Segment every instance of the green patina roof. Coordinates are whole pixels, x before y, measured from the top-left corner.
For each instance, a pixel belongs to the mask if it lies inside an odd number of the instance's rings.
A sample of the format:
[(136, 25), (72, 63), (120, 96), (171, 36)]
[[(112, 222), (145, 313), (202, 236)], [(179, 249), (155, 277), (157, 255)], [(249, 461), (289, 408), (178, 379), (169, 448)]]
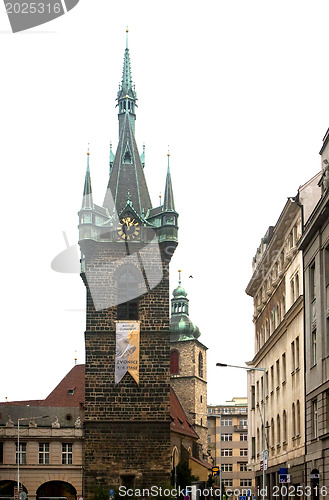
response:
[(193, 323), (189, 317), (189, 301), (187, 298), (187, 291), (181, 286), (181, 282), (179, 279), (179, 285), (173, 292), (173, 297), (171, 300), (171, 316), (170, 323), (171, 341), (181, 341), (197, 339), (201, 334), (199, 328)]

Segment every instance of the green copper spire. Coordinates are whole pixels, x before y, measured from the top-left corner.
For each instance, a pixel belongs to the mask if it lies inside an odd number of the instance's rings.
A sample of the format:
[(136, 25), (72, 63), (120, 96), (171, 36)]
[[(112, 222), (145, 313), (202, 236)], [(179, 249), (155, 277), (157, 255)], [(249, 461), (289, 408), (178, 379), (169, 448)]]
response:
[(82, 209), (93, 209), (93, 201), (92, 192), (91, 181), (89, 163), (89, 158), (90, 154), (89, 151), (89, 147), (88, 145), (87, 160), (87, 168), (86, 172), (84, 188), (82, 205)]
[(172, 185), (169, 162), (170, 154), (168, 150), (168, 165), (166, 181), (164, 196), (164, 205), (163, 207), (165, 211), (175, 211), (174, 199)]
[(124, 55), (124, 60), (122, 78), (121, 83), (118, 91), (117, 98), (119, 109), (119, 137), (122, 130), (122, 124), (123, 120), (122, 118), (126, 113), (129, 114), (132, 127), (135, 132), (135, 117), (136, 119), (135, 110), (137, 98), (137, 95), (135, 91), (135, 87), (132, 81), (131, 70), (130, 57), (128, 45), (128, 27), (126, 30), (126, 47)]

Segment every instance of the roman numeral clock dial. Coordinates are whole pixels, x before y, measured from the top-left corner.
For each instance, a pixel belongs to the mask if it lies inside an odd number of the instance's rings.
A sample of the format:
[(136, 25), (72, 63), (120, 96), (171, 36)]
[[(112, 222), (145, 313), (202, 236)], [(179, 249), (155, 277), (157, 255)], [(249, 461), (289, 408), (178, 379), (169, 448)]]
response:
[(133, 240), (138, 238), (140, 231), (140, 227), (138, 221), (137, 221), (129, 216), (120, 219), (120, 222), (118, 228), (118, 235), (120, 239), (127, 240)]

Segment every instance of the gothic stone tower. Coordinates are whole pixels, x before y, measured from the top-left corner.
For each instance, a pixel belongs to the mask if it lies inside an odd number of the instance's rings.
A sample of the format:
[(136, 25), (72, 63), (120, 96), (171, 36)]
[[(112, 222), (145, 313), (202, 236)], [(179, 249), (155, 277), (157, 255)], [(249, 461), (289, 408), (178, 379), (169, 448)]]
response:
[(170, 324), (171, 334), (171, 384), (188, 417), (193, 424), (194, 429), (199, 436), (197, 444), (199, 449), (197, 451), (200, 458), (207, 458), (208, 440), (207, 417), (207, 386), (206, 363), (206, 354), (207, 348), (198, 340), (201, 334), (198, 327), (193, 324), (189, 317), (189, 301), (187, 297), (187, 293), (181, 285), (181, 282), (179, 278), (179, 285), (173, 292), (173, 297), (171, 300), (171, 320)]
[[(163, 205), (153, 209), (144, 174), (144, 151), (140, 158), (135, 140), (136, 92), (132, 83), (128, 42), (125, 50), (122, 80), (117, 97), (119, 125), (119, 139), (116, 154), (110, 153), (110, 174), (103, 206), (97, 206), (93, 201), (88, 153), (86, 174), (82, 207), (79, 213), (79, 242), (81, 250), (81, 274), (87, 290), (87, 307), (85, 341), (86, 347), (85, 442), (84, 495), (90, 499), (98, 483), (107, 488), (122, 486), (140, 488), (158, 484), (170, 476), (170, 413), (169, 409), (170, 383), (169, 279), (169, 262), (177, 245), (178, 215), (175, 210), (168, 156), (168, 167)], [(134, 347), (129, 335), (118, 339), (118, 325), (129, 330), (130, 323), (139, 330), (139, 345)], [(129, 371), (119, 380), (116, 369), (125, 364)], [(139, 364), (139, 375), (134, 368), (131, 363)], [(127, 361), (134, 350), (134, 361)]]

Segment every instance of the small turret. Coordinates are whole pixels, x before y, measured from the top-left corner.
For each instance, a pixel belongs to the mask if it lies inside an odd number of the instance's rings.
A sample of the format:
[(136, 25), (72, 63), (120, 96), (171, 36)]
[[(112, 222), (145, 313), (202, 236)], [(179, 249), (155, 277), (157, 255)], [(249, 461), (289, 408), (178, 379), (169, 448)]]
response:
[(197, 339), (201, 334), (198, 327), (189, 319), (189, 301), (187, 298), (187, 292), (181, 285), (181, 270), (179, 270), (179, 280), (178, 287), (173, 292), (173, 297), (171, 300), (171, 319), (170, 323), (171, 337), (171, 341), (180, 341)]

